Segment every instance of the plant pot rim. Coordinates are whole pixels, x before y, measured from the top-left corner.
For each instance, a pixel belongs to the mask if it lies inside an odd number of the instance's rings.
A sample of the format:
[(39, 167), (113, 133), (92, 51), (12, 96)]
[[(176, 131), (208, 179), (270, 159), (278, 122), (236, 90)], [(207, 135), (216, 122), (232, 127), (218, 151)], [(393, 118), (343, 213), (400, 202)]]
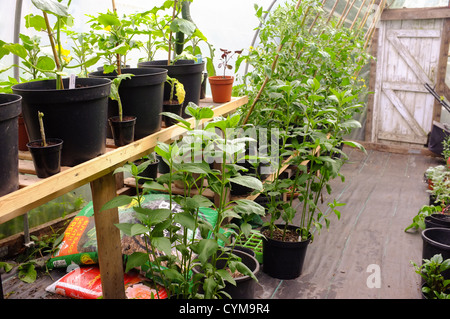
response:
[(9, 94), (0, 94), (0, 121), (5, 121), (10, 119), (15, 118), (20, 116), (22, 111), (22, 96), (17, 94), (11, 94), (7, 93)]
[(63, 144), (63, 140), (59, 138), (46, 138), (47, 143), (51, 142), (54, 144), (45, 146), (39, 145), (32, 145), (35, 144), (42, 144), (42, 139), (33, 140), (28, 142), (26, 146), (30, 149), (36, 149), (49, 148), (58, 147)]
[(450, 228), (438, 227), (434, 227), (432, 228), (428, 228), (422, 231), (421, 235), (423, 240), (431, 244), (441, 248), (443, 249), (450, 250), (450, 245), (435, 241), (427, 236), (428, 234), (426, 233), (438, 231), (442, 232), (447, 233), (448, 236), (450, 236)]
[[(285, 241), (283, 241), (264, 236), (264, 235), (261, 237), (265, 240), (269, 240), (272, 241), (276, 243), (295, 244), (304, 243), (310, 241), (312, 236), (311, 232), (308, 233), (308, 238), (304, 240), (300, 240), (295, 242)], [(287, 227), (290, 229), (301, 229), (299, 228), (301, 227), (290, 224), (289, 223)], [(266, 226), (262, 227), (260, 232), (261, 232), (262, 235), (264, 230), (265, 230), (269, 228), (269, 226)], [(274, 225), (278, 228), (281, 228), (285, 226), (284, 224), (276, 224)], [(300, 239), (301, 239), (300, 235), (299, 238)]]
[(136, 121), (137, 117), (132, 115), (123, 115), (122, 121), (119, 121), (119, 116), (113, 116), (108, 118), (108, 121), (116, 123), (121, 122), (132, 122)]
[[(83, 82), (90, 82), (91, 81), (98, 82), (88, 86), (76, 87), (69, 90), (68, 85), (64, 85), (64, 89), (60, 90), (56, 89), (56, 79), (46, 79), (28, 82), (19, 83), (11, 87), (12, 90), (18, 92), (33, 92), (38, 91), (61, 92), (66, 92), (77, 91), (96, 88), (106, 86), (111, 84), (111, 80), (106, 78), (77, 78), (76, 82), (80, 81)], [(69, 77), (62, 80), (68, 84)], [(29, 88), (22, 88), (26, 86)]]

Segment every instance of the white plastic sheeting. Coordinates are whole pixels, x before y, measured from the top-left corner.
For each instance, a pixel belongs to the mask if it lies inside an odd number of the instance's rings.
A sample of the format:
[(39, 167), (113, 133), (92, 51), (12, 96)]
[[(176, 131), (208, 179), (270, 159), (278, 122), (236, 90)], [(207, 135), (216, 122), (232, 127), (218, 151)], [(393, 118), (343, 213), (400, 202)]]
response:
[[(255, 16), (254, 3), (267, 8), (274, 0), (228, 0), (224, 2), (216, 0), (194, 0), (191, 6), (191, 15), (194, 21), (216, 50), (216, 57), (220, 47), (232, 50), (247, 49), (250, 45), (255, 32), (254, 30), (258, 25), (258, 21)], [(95, 15), (101, 12), (112, 11), (112, 0), (73, 0), (68, 11), (74, 18), (75, 25), (72, 30), (81, 32), (89, 30), (89, 26), (86, 22), (90, 19), (85, 14)], [(10, 43), (14, 41), (14, 16), (16, 4), (16, 0), (0, 0), (1, 17), (0, 22), (0, 40)], [(116, 7), (119, 15), (145, 11), (161, 5), (165, 0), (144, 1), (140, 0), (115, 0)], [(35, 31), (25, 28), (24, 16), (30, 13), (40, 14), (30, 0), (23, 0), (20, 28), (20, 32), (28, 35), (35, 34)], [(128, 60), (132, 66), (136, 66), (138, 59), (145, 54), (136, 51), (131, 53)], [(11, 55), (0, 60), (0, 70), (14, 62)], [(42, 38), (43, 50), (50, 50), (45, 47), (48, 40), (45, 33), (37, 34)], [(0, 75), (0, 79), (13, 75), (13, 70)], [(206, 49), (201, 49), (205, 53), (210, 54)], [(278, 0), (279, 4), (284, 1)], [(218, 63), (218, 57), (215, 62)]]

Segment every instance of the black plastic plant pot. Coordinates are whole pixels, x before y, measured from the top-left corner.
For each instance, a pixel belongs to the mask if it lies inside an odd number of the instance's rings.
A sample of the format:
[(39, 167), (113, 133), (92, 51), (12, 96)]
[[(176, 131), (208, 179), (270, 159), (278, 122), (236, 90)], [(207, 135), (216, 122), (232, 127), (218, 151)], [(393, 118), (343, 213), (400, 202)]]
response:
[[(295, 242), (288, 242), (272, 239), (267, 236), (263, 238), (263, 272), (274, 278), (281, 279), (295, 279), (301, 275), (306, 254), (310, 241), (310, 236), (307, 240)], [(299, 228), (296, 226), (288, 225), (288, 230), (295, 230)], [(280, 228), (284, 227), (284, 225), (276, 225)], [(265, 228), (260, 231), (264, 232)]]
[(135, 138), (135, 134), (136, 116), (124, 116), (121, 122), (119, 116), (115, 116), (108, 119), (115, 145), (119, 147), (129, 144), (133, 142)]
[(161, 174), (165, 174), (170, 172), (170, 168), (168, 164), (163, 160), (161, 156), (157, 154), (156, 156), (159, 161), (158, 168), (158, 172)]
[[(254, 299), (254, 295), (257, 283), (252, 277), (247, 275), (243, 276), (234, 278), (236, 286), (232, 285), (231, 283), (227, 283), (224, 289), (225, 293), (226, 292), (230, 295), (232, 299)], [(260, 272), (260, 266), (258, 261), (256, 258), (245, 252), (240, 250), (234, 250), (233, 254), (240, 258), (242, 263), (246, 265), (255, 276)], [(225, 269), (226, 265), (225, 259), (222, 260), (223, 254), (216, 264), (217, 269)], [(193, 272), (200, 272), (199, 266), (193, 268)]]
[[(176, 115), (181, 116), (182, 106), (182, 104), (173, 104), (164, 102), (163, 107), (163, 112), (168, 112), (176, 114)], [(178, 123), (178, 121), (170, 117), (166, 116), (163, 115), (162, 118), (164, 122), (166, 127), (168, 127)]]
[[(135, 129), (135, 139), (137, 140), (161, 130), (161, 116), (159, 116), (162, 110), (164, 88), (164, 84), (167, 78), (167, 71), (157, 68), (149, 68), (145, 69), (133, 68), (125, 68), (121, 70), (122, 74), (134, 74), (131, 78), (123, 80), (119, 87), (119, 94), (122, 102), (123, 114), (131, 114), (137, 117)], [(117, 77), (117, 72), (105, 74), (101, 71), (89, 73), (89, 78), (106, 78), (112, 80)], [(118, 106), (117, 102), (109, 98), (108, 107), (108, 117), (118, 116)]]
[(108, 98), (110, 93), (111, 81), (107, 79), (78, 78), (76, 82), (76, 88), (68, 89), (69, 84), (68, 79), (64, 79), (64, 90), (56, 90), (56, 80), (45, 80), (18, 84), (12, 87), (13, 92), (22, 96), (23, 115), (29, 137), (31, 141), (40, 139), (40, 130), (38, 116), (38, 111), (44, 113), (44, 123), (47, 136), (56, 136), (64, 141), (64, 146), (61, 156), (61, 166), (74, 166), (105, 153), (106, 149), (106, 132), (103, 124), (107, 121)]
[[(252, 188), (232, 182), (230, 184), (230, 194), (234, 196), (237, 196), (246, 195), (252, 192), (253, 190)], [(247, 172), (241, 171), (241, 175), (250, 176), (255, 176), (256, 172), (256, 169), (251, 162), (246, 161), (243, 163), (238, 163), (236, 164), (244, 167), (248, 170)]]
[(63, 147), (63, 140), (55, 138), (46, 138), (47, 146), (43, 146), (42, 140), (35, 140), (28, 143), (27, 146), (31, 154), (33, 161), (36, 173), (39, 178), (46, 178), (50, 176), (54, 175), (60, 172), (61, 166), (61, 151)]
[(439, 214), (433, 214), (429, 216), (426, 216), (424, 220), (425, 222), (426, 228), (450, 228), (450, 217), (449, 215)]
[[(150, 163), (144, 171), (139, 174), (138, 175), (138, 176), (143, 177), (155, 179), (157, 178), (158, 169), (159, 163), (160, 162), (157, 158), (154, 162)], [(142, 164), (146, 160), (140, 160), (135, 162), (136, 165)], [(145, 183), (148, 180), (140, 179), (138, 183), (141, 184)]]
[[(450, 257), (450, 228), (428, 228), (422, 231), (423, 248), (422, 251), (422, 259), (430, 259), (437, 254), (441, 254), (444, 260), (449, 259)], [(450, 279), (450, 269), (442, 273), (445, 279)]]
[(18, 155), (18, 117), (22, 110), (22, 100), (21, 96), (13, 94), (0, 94), (0, 165), (0, 197), (16, 190), (19, 188)]
[[(170, 77), (175, 78), (183, 84), (186, 93), (185, 100), (183, 103), (182, 116), (185, 118), (189, 116), (185, 113), (185, 108), (190, 101), (198, 105), (200, 100), (201, 82), (202, 84), (203, 74), (205, 63), (197, 63), (193, 60), (177, 60), (174, 65), (167, 65), (167, 60), (156, 60), (154, 61), (138, 62), (138, 68), (162, 68), (168, 71), (167, 75)], [(169, 100), (170, 90), (170, 86), (167, 82), (164, 86), (164, 100)]]

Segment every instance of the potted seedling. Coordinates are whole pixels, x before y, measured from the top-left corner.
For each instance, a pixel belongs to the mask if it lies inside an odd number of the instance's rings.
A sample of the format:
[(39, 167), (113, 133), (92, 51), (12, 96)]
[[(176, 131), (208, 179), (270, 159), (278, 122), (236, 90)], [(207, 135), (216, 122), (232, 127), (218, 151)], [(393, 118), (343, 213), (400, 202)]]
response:
[(43, 120), (44, 115), (42, 112), (38, 112), (38, 116), (40, 129), (41, 139), (30, 141), (27, 146), (32, 156), (33, 161), (37, 176), (40, 178), (45, 178), (53, 175), (60, 172), (61, 164), (61, 153), (63, 142), (61, 139), (55, 138), (46, 138)]
[(450, 269), (450, 259), (444, 260), (442, 254), (437, 254), (428, 259), (423, 259), (422, 265), (418, 265), (412, 261), (410, 262), (414, 267), (416, 273), (420, 275), (423, 280), (422, 288), (421, 290), (423, 299), (450, 299), (450, 279), (446, 279), (442, 274), (446, 270)]
[(119, 147), (130, 143), (134, 141), (134, 136), (136, 120), (136, 116), (130, 115), (123, 116), (123, 110), (121, 98), (119, 92), (119, 88), (122, 80), (131, 78), (134, 74), (121, 74), (113, 79), (111, 87), (110, 99), (117, 101), (118, 107), (118, 116), (113, 116), (108, 119), (111, 129), (115, 145)]
[[(120, 94), (123, 107), (125, 113), (133, 115), (137, 117), (135, 127), (135, 138), (140, 139), (153, 133), (161, 129), (161, 117), (154, 115), (162, 112), (163, 93), (163, 89), (166, 79), (167, 71), (162, 69), (154, 68), (142, 69), (144, 68), (122, 68), (122, 57), (127, 55), (135, 46), (132, 40), (135, 34), (132, 21), (125, 15), (120, 19), (116, 11), (112, 12), (108, 11), (107, 13), (101, 13), (96, 16), (90, 16), (91, 27), (98, 36), (98, 46), (102, 56), (114, 57), (111, 62), (105, 65), (102, 71), (90, 72), (89, 78), (106, 78), (112, 81), (119, 76), (126, 73), (135, 75), (130, 79), (128, 79), (120, 86)], [(117, 107), (115, 102), (110, 98), (108, 108), (109, 116), (117, 115)]]
[[(35, 140), (40, 139), (40, 131), (38, 117), (38, 112), (46, 113), (46, 133), (50, 136), (57, 136), (65, 141), (61, 156), (61, 164), (65, 166), (73, 166), (104, 153), (106, 149), (105, 139), (106, 141), (105, 131), (98, 126), (98, 122), (105, 121), (106, 112), (111, 81), (104, 79), (95, 79), (79, 78), (72, 81), (68, 78), (63, 78), (65, 68), (77, 68), (82, 65), (68, 65), (71, 61), (70, 52), (62, 48), (61, 31), (63, 25), (71, 21), (67, 6), (57, 0), (32, 0), (34, 6), (41, 11), (43, 15), (27, 15), (27, 27), (45, 32), (48, 36), (53, 55), (40, 57), (32, 67), (42, 73), (54, 75), (55, 79), (33, 81), (17, 84), (11, 87), (14, 93), (22, 96), (23, 116), (30, 139)], [(30, 60), (23, 54), (23, 50), (19, 50), (15, 53), (24, 59)], [(89, 64), (99, 60), (95, 57), (85, 62)], [(57, 20), (50, 22), (51, 17)]]
[[(184, 85), (175, 78), (167, 76), (167, 81), (170, 85), (170, 94), (168, 100), (163, 101), (163, 112), (167, 112), (175, 114), (178, 116), (181, 116), (182, 107), (185, 97), (186, 93), (184, 89)], [(166, 126), (167, 127), (173, 125), (178, 122), (172, 118), (167, 116), (162, 112), (162, 116)]]
[[(174, 1), (165, 1), (163, 5), (147, 12), (148, 16), (148, 20), (152, 22), (153, 33), (161, 36), (161, 42), (165, 44), (158, 46), (167, 52), (167, 59), (161, 60), (142, 61), (138, 63), (138, 68), (159, 68), (166, 69), (170, 78), (175, 78), (184, 85), (186, 93), (185, 99), (183, 105), (182, 116), (187, 117), (185, 109), (189, 102), (199, 105), (202, 77), (202, 73), (206, 64), (192, 54), (181, 49), (186, 41), (185, 37), (189, 38), (200, 34), (189, 13), (191, 0), (176, 0)], [(167, 82), (164, 91), (165, 99), (168, 99), (170, 88)]]
[(238, 50), (233, 52), (229, 50), (225, 49), (220, 49), (222, 53), (221, 56), (221, 61), (218, 66), (218, 68), (223, 68), (224, 70), (223, 75), (210, 76), (209, 81), (211, 88), (212, 97), (214, 102), (219, 103), (227, 102), (231, 100), (232, 90), (233, 85), (234, 81), (234, 76), (226, 76), (226, 69), (231, 70), (233, 67), (229, 63), (230, 59), (236, 54), (241, 54), (243, 50)]

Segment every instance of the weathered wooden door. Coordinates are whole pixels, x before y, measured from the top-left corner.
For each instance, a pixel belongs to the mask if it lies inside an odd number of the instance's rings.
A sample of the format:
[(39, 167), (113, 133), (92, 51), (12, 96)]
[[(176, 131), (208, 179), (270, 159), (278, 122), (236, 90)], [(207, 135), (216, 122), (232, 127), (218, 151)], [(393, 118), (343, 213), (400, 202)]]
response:
[(434, 97), (423, 87), (427, 83), (434, 87), (437, 77), (443, 20), (439, 19), (427, 20), (404, 20), (380, 21), (374, 103), (372, 121), (372, 142), (408, 145), (426, 145), (427, 135), (431, 131), (433, 117)]

